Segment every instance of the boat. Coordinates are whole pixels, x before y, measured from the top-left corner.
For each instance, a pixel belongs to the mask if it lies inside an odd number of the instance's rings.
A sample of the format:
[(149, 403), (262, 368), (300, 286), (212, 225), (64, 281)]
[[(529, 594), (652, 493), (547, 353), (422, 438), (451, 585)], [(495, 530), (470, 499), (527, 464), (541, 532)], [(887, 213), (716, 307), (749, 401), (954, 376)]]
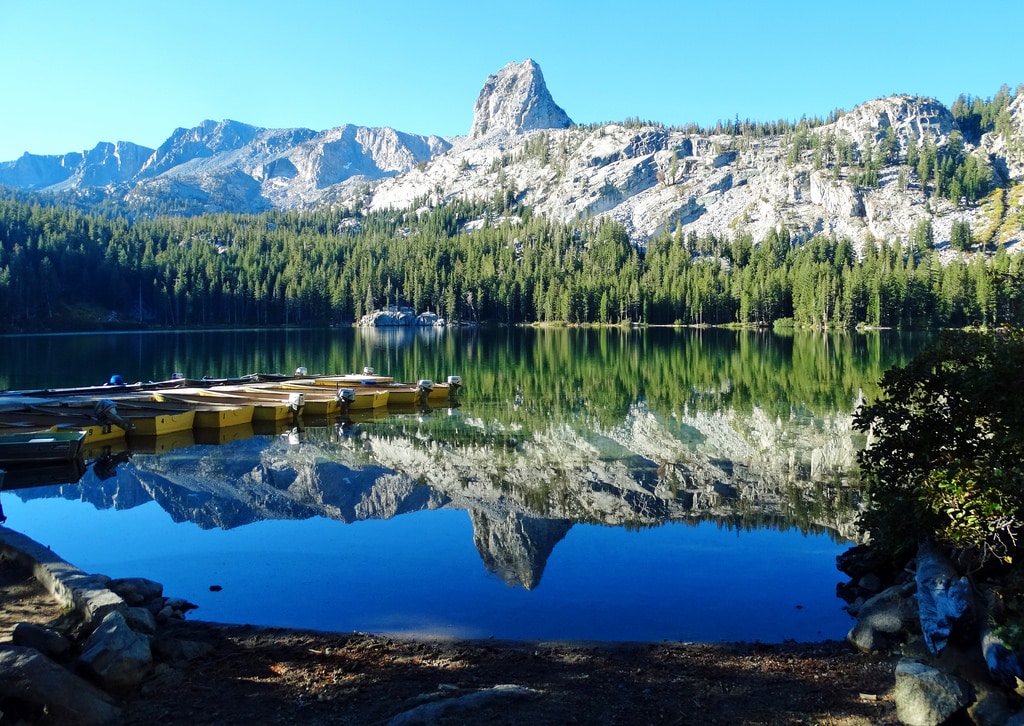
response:
[(66, 398), (71, 397), (102, 397), (114, 395), (143, 393), (180, 388), (211, 387), (226, 385), (243, 385), (255, 382), (268, 382), (290, 380), (293, 376), (277, 373), (253, 373), (233, 378), (222, 378), (204, 377), (196, 379), (186, 378), (182, 373), (175, 373), (167, 380), (126, 383), (120, 374), (113, 374), (106, 383), (88, 386), (2, 391), (0, 397)]
[(194, 429), (216, 429), (233, 427), (245, 425), (251, 425), (255, 408), (253, 404), (227, 405), (220, 405), (211, 404), (195, 407)]
[(248, 392), (231, 387), (205, 389), (195, 388), (161, 392), (157, 394), (161, 400), (200, 408), (211, 405), (253, 405), (252, 422), (284, 421), (291, 420), (301, 413), (305, 399), (300, 391), (284, 395), (271, 392), (264, 393)]
[[(454, 397), (462, 385), (462, 378), (456, 375), (448, 376), (444, 382), (438, 382), (428, 379), (421, 379), (415, 384), (408, 384), (396, 383), (393, 377), (376, 374), (372, 367), (366, 366), (361, 373), (354, 373), (335, 375), (299, 376), (292, 380), (291, 383), (309, 383), (319, 386), (339, 388), (344, 387), (364, 388), (371, 387), (389, 388), (412, 387), (419, 391), (428, 390), (428, 397), (436, 399)], [(404, 396), (400, 394), (398, 403), (406, 403), (415, 402), (415, 399), (409, 400)]]
[[(317, 377), (308, 381), (298, 380), (288, 382), (292, 386), (306, 386), (314, 390), (333, 390), (337, 392), (350, 387), (356, 395), (370, 391), (382, 391), (388, 393), (386, 405), (413, 405), (425, 401), (429, 390), (418, 384), (406, 384), (391, 382), (380, 382), (379, 377), (343, 382), (341, 377)], [(355, 405), (355, 408), (365, 408), (366, 406)], [(371, 407), (383, 404), (375, 403)]]
[(44, 431), (42, 432), (8, 432), (0, 433), (0, 465), (19, 465), (48, 462), (69, 462), (80, 458), (82, 444), (85, 438), (85, 431)]
[(253, 384), (242, 389), (239, 395), (257, 400), (286, 400), (293, 395), (302, 395), (301, 410), (302, 415), (319, 416), (333, 416), (339, 412), (340, 406), (337, 398), (328, 391), (311, 391), (307, 392), (302, 389), (294, 389), (278, 388), (274, 386), (282, 386), (286, 384), (275, 384), (268, 386), (264, 384)]
[(79, 416), (71, 414), (50, 413), (43, 411), (13, 411), (0, 412), (0, 433), (41, 433), (66, 431), (75, 432), (84, 432), (84, 442), (91, 444), (97, 444), (124, 439), (125, 430), (108, 424), (100, 424), (90, 417), (83, 415)]
[(123, 408), (126, 418), (132, 422), (134, 426), (131, 434), (141, 436), (155, 437), (171, 435), (193, 430), (196, 410), (190, 407), (160, 408), (140, 405), (136, 407), (127, 406)]
[(333, 388), (323, 387), (300, 381), (289, 381), (273, 384), (256, 384), (246, 387), (247, 392), (273, 391), (292, 393), (301, 391), (304, 395), (303, 411), (313, 416), (332, 415), (349, 410), (361, 410), (386, 406), (388, 401), (388, 391), (375, 388), (359, 389), (352, 387), (337, 387)]
[(170, 393), (153, 391), (142, 395), (126, 398), (120, 397), (116, 399), (128, 412), (128, 406), (134, 404), (153, 409), (180, 412), (190, 408), (194, 415), (192, 426), (196, 429), (219, 428), (251, 423), (255, 406), (250, 402), (217, 403), (213, 399), (209, 403), (201, 401), (196, 403), (176, 401)]

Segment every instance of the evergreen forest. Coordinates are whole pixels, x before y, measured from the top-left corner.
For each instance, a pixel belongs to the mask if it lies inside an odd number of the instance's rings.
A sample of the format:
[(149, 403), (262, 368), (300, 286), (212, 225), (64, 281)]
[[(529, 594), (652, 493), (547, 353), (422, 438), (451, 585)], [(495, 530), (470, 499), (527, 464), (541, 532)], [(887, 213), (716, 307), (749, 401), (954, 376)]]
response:
[(836, 329), (870, 326), (913, 328), (1024, 323), (1022, 257), (975, 241), (969, 228), (954, 230), (966, 251), (941, 262), (930, 223), (921, 223), (907, 242), (881, 241), (857, 249), (849, 240), (823, 236), (796, 241), (783, 229), (759, 240), (669, 231), (637, 248), (621, 225), (608, 221), (557, 222), (497, 199), (490, 202), (457, 202), (423, 213), (389, 211), (360, 214), (358, 210), (272, 211), (254, 215), (137, 218), (89, 212), (49, 203), (44, 196), (0, 191), (0, 327), (7, 332), (103, 328), (348, 324), (374, 310), (395, 304), (437, 313), (452, 322), (603, 324), (801, 326)]

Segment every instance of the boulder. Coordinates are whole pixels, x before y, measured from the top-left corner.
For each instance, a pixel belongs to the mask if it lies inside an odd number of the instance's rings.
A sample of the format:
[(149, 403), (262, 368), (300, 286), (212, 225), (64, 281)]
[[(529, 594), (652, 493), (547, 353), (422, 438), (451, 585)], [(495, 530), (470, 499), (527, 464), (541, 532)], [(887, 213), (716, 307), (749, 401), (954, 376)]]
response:
[(163, 584), (144, 578), (136, 577), (134, 578), (123, 578), (110, 580), (107, 587), (121, 597), (129, 606), (138, 606), (162, 597), (163, 593)]
[(12, 634), (12, 642), (16, 645), (34, 649), (52, 658), (61, 658), (68, 654), (71, 646), (67, 638), (57, 629), (33, 623), (22, 622), (16, 625)]
[(113, 691), (123, 690), (138, 684), (146, 677), (152, 665), (152, 655), (148, 638), (132, 630), (121, 613), (114, 612), (107, 615), (84, 644), (79, 661), (84, 671), (93, 676), (103, 688)]
[(125, 617), (126, 621), (132, 630), (141, 633), (151, 635), (156, 632), (157, 624), (155, 614), (149, 609), (145, 607), (131, 607), (126, 610)]
[(970, 703), (970, 686), (963, 680), (916, 661), (903, 659), (896, 665), (894, 695), (897, 719), (908, 726), (938, 726)]
[(93, 685), (62, 667), (34, 649), (17, 646), (2, 646), (0, 650), (0, 697), (15, 700), (46, 714), (49, 722), (73, 725), (112, 724), (118, 721), (120, 711), (111, 698)]
[(873, 652), (885, 649), (895, 640), (902, 640), (901, 634), (914, 626), (916, 614), (914, 601), (912, 597), (914, 586), (910, 584), (891, 586), (864, 602), (857, 611), (858, 620), (847, 636), (848, 641), (863, 652)]

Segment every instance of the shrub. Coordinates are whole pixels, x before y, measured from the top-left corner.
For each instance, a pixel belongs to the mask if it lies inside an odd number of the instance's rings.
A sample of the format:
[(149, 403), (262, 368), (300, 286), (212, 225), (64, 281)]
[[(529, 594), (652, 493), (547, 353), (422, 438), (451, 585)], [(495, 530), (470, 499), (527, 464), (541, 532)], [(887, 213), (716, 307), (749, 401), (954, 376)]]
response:
[(869, 445), (857, 456), (870, 501), (860, 523), (874, 545), (894, 556), (907, 556), (926, 538), (957, 548), (978, 567), (993, 558), (1010, 564), (1020, 549), (1024, 519), (1024, 331), (1005, 328), (992, 332), (947, 332), (905, 367), (888, 370), (881, 382), (882, 394), (876, 402), (860, 407), (854, 418), (854, 427), (869, 433)]

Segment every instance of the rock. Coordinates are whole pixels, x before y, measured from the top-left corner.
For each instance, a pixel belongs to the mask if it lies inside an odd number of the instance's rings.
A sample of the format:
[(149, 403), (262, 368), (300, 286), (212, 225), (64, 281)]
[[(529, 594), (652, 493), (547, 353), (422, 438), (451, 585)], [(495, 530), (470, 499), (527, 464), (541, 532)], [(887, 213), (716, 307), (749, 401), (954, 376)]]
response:
[(858, 587), (870, 593), (877, 593), (882, 590), (883, 585), (881, 580), (875, 573), (868, 573), (859, 579), (857, 583)]
[(148, 638), (131, 630), (121, 613), (115, 612), (108, 614), (83, 645), (79, 662), (83, 669), (97, 680), (103, 688), (113, 691), (123, 690), (138, 684), (146, 677), (152, 665), (152, 654)]
[(47, 714), (49, 722), (73, 725), (112, 724), (118, 721), (120, 711), (111, 698), (93, 685), (52, 661), (34, 649), (15, 646), (0, 647), (0, 697), (14, 699), (34, 706)]
[(59, 631), (53, 628), (32, 623), (23, 622), (16, 625), (12, 635), (12, 642), (16, 645), (34, 649), (51, 658), (60, 659), (69, 653), (71, 645), (67, 638)]
[(973, 724), (980, 726), (1006, 726), (1014, 714), (1009, 697), (1004, 691), (979, 688), (974, 701), (968, 709), (968, 714)]
[(894, 694), (897, 718), (908, 726), (937, 726), (968, 705), (970, 698), (970, 686), (961, 679), (915, 661), (902, 658), (896, 668)]
[(857, 614), (858, 620), (847, 636), (848, 641), (863, 652), (873, 652), (885, 649), (915, 622), (915, 604), (912, 597), (914, 585), (907, 584), (890, 587), (866, 601), (859, 608)]
[(364, 315), (357, 323), (357, 327), (443, 327), (447, 325), (446, 319), (431, 312), (424, 312), (417, 315), (411, 308), (403, 307), (393, 307), (386, 311), (375, 311)]
[(126, 610), (125, 617), (126, 621), (131, 629), (136, 632), (152, 635), (156, 632), (157, 624), (155, 614), (149, 609), (145, 607), (131, 607)]
[(139, 577), (135, 578), (123, 578), (111, 580), (108, 584), (108, 588), (120, 596), (130, 606), (137, 606), (162, 597), (163, 593), (163, 584)]
[(168, 607), (177, 612), (183, 614), (188, 611), (199, 608), (196, 604), (190, 602), (184, 599), (178, 598), (169, 598), (165, 600), (165, 607)]

